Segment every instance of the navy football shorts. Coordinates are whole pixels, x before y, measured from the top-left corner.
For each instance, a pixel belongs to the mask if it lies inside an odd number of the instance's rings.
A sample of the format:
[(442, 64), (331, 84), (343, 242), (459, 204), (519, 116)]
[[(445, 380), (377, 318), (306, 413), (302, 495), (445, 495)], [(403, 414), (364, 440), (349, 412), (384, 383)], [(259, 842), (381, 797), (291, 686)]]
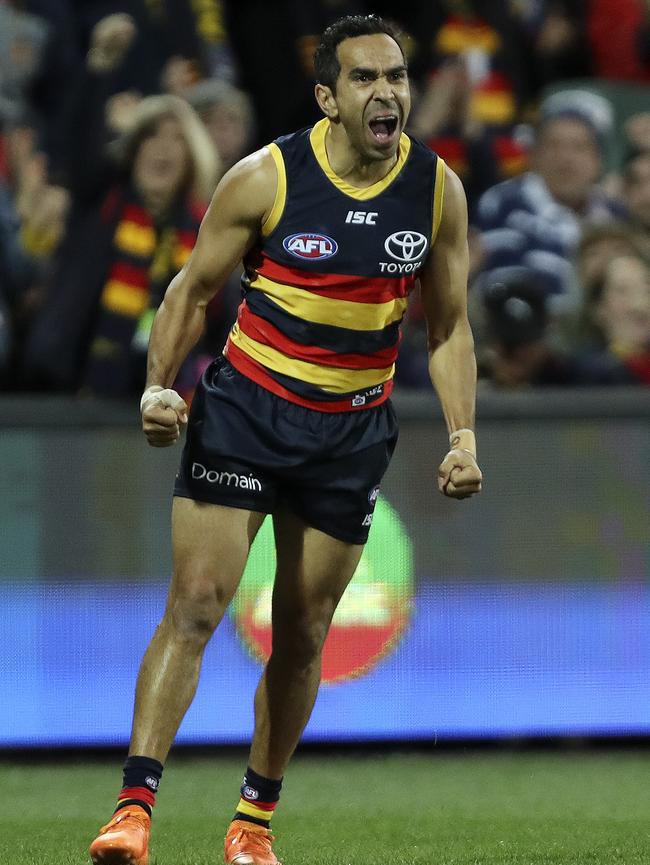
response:
[(299, 406), (269, 392), (235, 370), (225, 358), (220, 357), (209, 366), (199, 384), (191, 407), (186, 440), (173, 495), (210, 503), (269, 513), (285, 507), (319, 530), (348, 543), (361, 544), (366, 542), (381, 480), (389, 464), (398, 436), (396, 415), (389, 400), (376, 407), (354, 412), (327, 413)]

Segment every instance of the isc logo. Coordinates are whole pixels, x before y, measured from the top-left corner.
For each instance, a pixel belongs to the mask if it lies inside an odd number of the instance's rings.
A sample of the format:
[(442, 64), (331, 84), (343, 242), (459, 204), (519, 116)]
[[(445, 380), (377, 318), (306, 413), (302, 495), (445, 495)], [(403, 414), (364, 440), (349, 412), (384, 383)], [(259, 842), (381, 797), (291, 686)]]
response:
[(328, 258), (336, 254), (338, 247), (337, 243), (332, 239), (324, 235), (313, 233), (299, 233), (286, 237), (283, 241), (283, 248), (292, 255), (298, 258), (312, 260)]
[(346, 217), (345, 222), (353, 224), (360, 224), (375, 225), (378, 214), (377, 212), (370, 212), (349, 210)]

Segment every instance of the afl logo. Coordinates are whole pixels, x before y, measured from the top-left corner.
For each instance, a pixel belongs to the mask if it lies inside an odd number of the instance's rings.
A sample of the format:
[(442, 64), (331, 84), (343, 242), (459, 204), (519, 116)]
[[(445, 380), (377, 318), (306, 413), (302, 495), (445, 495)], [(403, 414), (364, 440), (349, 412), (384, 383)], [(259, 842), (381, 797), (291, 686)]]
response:
[(419, 232), (413, 231), (399, 231), (390, 235), (385, 242), (385, 250), (391, 257), (399, 261), (406, 262), (410, 262), (419, 258), (425, 250), (427, 245), (427, 238)]
[(298, 233), (286, 237), (283, 242), (283, 246), (286, 251), (295, 257), (305, 260), (315, 260), (328, 258), (336, 254), (338, 247), (337, 243), (332, 239), (324, 235), (313, 233)]

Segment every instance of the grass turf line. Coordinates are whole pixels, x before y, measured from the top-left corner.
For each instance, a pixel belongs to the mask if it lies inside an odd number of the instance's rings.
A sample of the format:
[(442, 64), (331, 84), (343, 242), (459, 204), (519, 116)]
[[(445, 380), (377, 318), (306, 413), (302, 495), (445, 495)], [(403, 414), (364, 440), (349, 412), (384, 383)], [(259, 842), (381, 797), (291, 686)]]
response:
[[(531, 753), (496, 753), (377, 755), (370, 757), (298, 756), (292, 764), (273, 826), (278, 838), (275, 848), (287, 865), (487, 865), (650, 865), (650, 788), (647, 782), (647, 755), (625, 752)], [(0, 763), (3, 806), (0, 810), (0, 863), (6, 865), (76, 865), (89, 861), (85, 852), (100, 823), (108, 819), (121, 778), (119, 762), (95, 762), (44, 766)], [(222, 833), (234, 809), (244, 765), (234, 758), (193, 759), (173, 754), (165, 771), (152, 837), (150, 865), (215, 865), (222, 861)]]

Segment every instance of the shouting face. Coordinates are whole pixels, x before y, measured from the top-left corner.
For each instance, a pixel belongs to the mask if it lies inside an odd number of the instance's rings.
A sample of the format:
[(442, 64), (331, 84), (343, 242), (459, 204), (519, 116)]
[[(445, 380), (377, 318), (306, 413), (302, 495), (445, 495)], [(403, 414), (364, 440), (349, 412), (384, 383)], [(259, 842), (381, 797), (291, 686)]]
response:
[(351, 146), (363, 161), (378, 161), (395, 159), (401, 135), (410, 111), (410, 94), (406, 64), (399, 46), (390, 35), (381, 33), (344, 39), (337, 48), (340, 71), (334, 90), (318, 84), (317, 98), (321, 107), (333, 123), (342, 127)]

